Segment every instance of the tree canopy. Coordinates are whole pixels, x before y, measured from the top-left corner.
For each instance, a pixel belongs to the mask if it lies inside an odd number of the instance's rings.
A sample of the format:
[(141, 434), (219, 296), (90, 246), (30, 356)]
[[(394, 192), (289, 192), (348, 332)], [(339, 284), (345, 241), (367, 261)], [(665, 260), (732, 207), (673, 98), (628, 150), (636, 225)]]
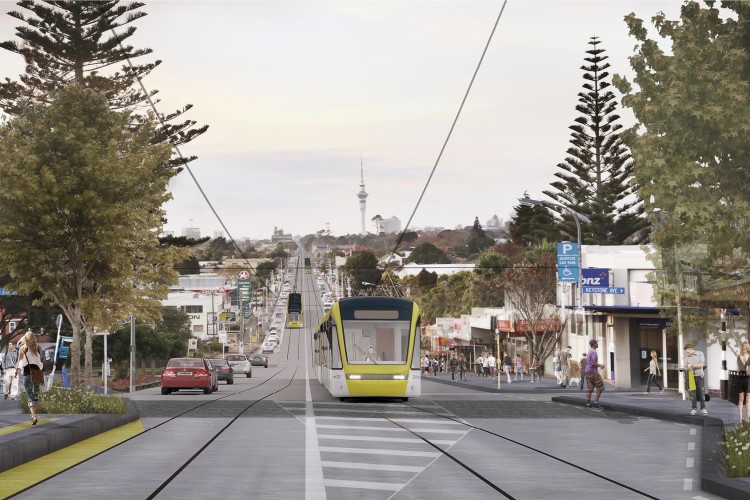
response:
[(422, 243), (416, 247), (407, 259), (407, 262), (414, 262), (420, 264), (448, 264), (450, 261), (443, 250), (430, 243)]
[[(95, 327), (106, 329), (135, 310), (143, 320), (158, 318), (160, 302), (176, 279), (174, 264), (187, 256), (184, 250), (160, 245), (156, 235), (161, 232), (164, 212), (162, 206), (170, 197), (167, 185), (175, 170), (160, 168), (170, 155), (170, 147), (163, 145), (152, 145), (153, 127), (146, 124), (135, 131), (126, 126), (130, 118), (128, 113), (112, 112), (103, 96), (73, 83), (52, 96), (49, 105), (29, 104), (0, 128), (0, 178), (13, 179), (0, 193), (0, 267), (7, 270), (11, 278), (9, 287), (21, 294), (41, 293), (43, 299), (58, 304), (72, 326), (74, 339), (71, 350), (72, 374), (78, 375), (81, 334)], [(90, 372), (91, 357), (87, 355), (87, 376)]]
[[(145, 16), (145, 12), (138, 10), (145, 5), (139, 2), (123, 3), (116, 1), (47, 1), (21, 0), (16, 4), (30, 13), (26, 15), (21, 11), (12, 11), (7, 14), (25, 24), (16, 27), (16, 36), (21, 40), (0, 42), (0, 47), (24, 57), (25, 71), (16, 82), (6, 77), (0, 84), (0, 106), (6, 113), (15, 114), (21, 111), (23, 101), (48, 104), (51, 96), (73, 81), (104, 96), (112, 110), (129, 110), (132, 114), (129, 124), (145, 125), (152, 120), (142, 109), (149, 99), (156, 100), (157, 90), (151, 90), (148, 96), (142, 92), (139, 82), (160, 64), (159, 60), (143, 64), (134, 64), (131, 60), (152, 54), (152, 49), (136, 49), (126, 43), (137, 29), (130, 24)], [(149, 127), (152, 133), (152, 143), (184, 144), (205, 132), (209, 126), (196, 127), (195, 120), (184, 120), (181, 116), (193, 106), (188, 104), (183, 109), (160, 115), (166, 126), (157, 128)], [(194, 159), (175, 157), (164, 163), (172, 167), (178, 167)], [(119, 70), (113, 67), (122, 64)]]

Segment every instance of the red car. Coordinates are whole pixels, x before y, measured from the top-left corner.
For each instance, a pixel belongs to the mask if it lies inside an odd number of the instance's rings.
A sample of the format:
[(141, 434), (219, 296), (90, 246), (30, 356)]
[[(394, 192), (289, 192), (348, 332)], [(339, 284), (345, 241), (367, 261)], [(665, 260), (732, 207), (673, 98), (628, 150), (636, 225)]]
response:
[(204, 394), (209, 394), (218, 386), (217, 373), (206, 359), (200, 358), (171, 358), (162, 373), (161, 392), (164, 396), (180, 389), (193, 390), (203, 390)]

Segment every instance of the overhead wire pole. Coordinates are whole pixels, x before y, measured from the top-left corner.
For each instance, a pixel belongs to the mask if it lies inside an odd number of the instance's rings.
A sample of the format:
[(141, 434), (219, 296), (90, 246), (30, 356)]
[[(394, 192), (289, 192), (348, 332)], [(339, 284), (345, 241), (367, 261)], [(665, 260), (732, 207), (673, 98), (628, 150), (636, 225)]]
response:
[[(385, 265), (386, 269), (403, 240), (406, 231), (410, 226), (414, 216), (422, 200), (451, 137), (454, 129), (462, 111), (477, 75), (494, 35), (507, 3), (507, 0), (504, 0), (499, 13), (497, 17), (479, 60), (451, 126), (438, 155), (428, 178), (415, 206), (390, 255), (388, 260)], [(376, 283), (380, 283), (380, 276)]]

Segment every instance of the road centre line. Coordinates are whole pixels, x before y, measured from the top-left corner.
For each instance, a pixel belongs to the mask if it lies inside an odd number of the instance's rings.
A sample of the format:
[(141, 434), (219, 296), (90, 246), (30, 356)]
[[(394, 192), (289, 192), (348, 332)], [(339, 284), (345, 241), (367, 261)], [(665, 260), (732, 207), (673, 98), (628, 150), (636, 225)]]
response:
[[(391, 421), (402, 423), (415, 423), (445, 425), (451, 425), (464, 427), (466, 425), (455, 420), (443, 419), (432, 419), (426, 418), (422, 419), (392, 418)], [(383, 417), (351, 417), (329, 416), (316, 416), (316, 420), (337, 420), (350, 421), (354, 420), (357, 422), (384, 422)]]
[(426, 467), (413, 466), (367, 463), (328, 461), (322, 461), (322, 467), (353, 469), (368, 470), (374, 470), (396, 472), (410, 472), (419, 473)]
[(322, 446), (318, 449), (322, 452), (339, 453), (362, 454), (381, 455), (398, 456), (419, 457), (436, 458), (442, 455), (441, 453), (435, 452), (408, 451), (402, 450), (380, 449), (355, 448), (339, 447), (330, 447)]
[(688, 442), (688, 451), (691, 451), (695, 450), (696, 444), (695, 442)]
[(688, 457), (686, 460), (686, 468), (693, 468), (694, 466), (694, 458), (692, 457)]

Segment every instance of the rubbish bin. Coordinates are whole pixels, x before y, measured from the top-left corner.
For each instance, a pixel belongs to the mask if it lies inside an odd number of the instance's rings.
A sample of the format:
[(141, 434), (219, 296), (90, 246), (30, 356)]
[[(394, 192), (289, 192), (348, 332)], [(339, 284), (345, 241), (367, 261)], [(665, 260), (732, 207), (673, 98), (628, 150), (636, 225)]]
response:
[(739, 393), (741, 387), (746, 387), (748, 374), (743, 371), (729, 370), (728, 381), (728, 400), (734, 404), (737, 405), (739, 401)]

